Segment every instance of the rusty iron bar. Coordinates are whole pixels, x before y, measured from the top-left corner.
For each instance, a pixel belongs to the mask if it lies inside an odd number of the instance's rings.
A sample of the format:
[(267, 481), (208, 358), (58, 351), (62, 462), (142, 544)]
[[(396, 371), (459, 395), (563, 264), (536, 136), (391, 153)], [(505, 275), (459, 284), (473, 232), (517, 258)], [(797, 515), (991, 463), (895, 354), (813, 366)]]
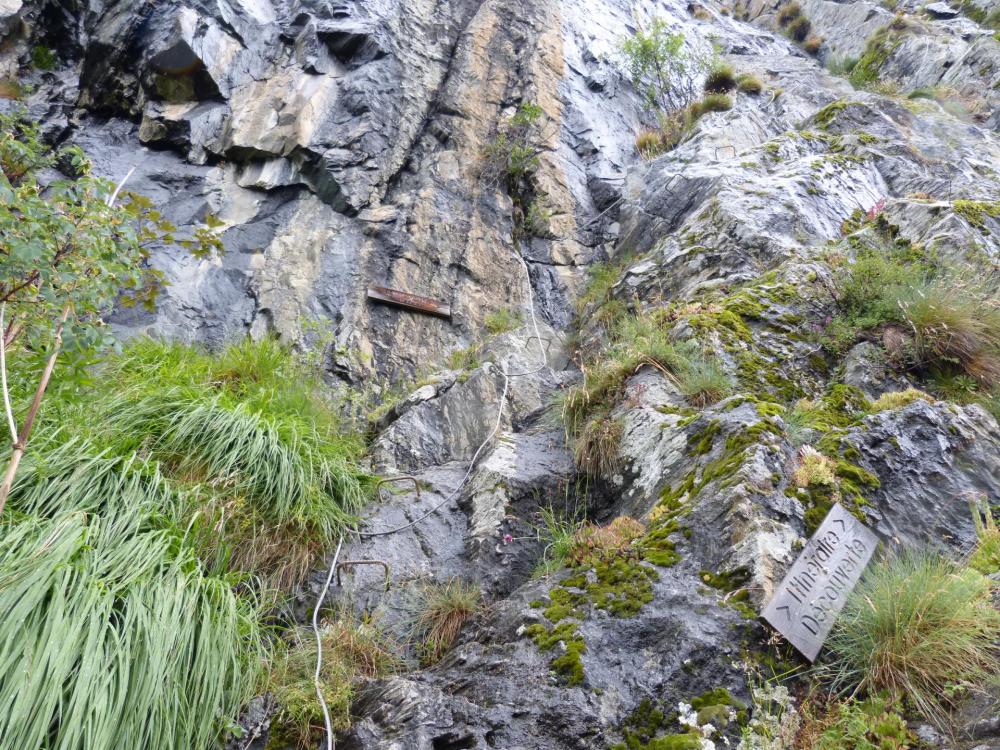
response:
[(396, 290), (385, 287), (375, 286), (367, 288), (367, 298), (372, 301), (393, 306), (412, 311), (419, 312), (450, 320), (451, 316), (451, 310), (449, 305), (433, 299)]
[(336, 578), (338, 587), (342, 587), (341, 576), (341, 571), (346, 567), (352, 567), (362, 565), (379, 565), (383, 567), (385, 572), (385, 591), (388, 591), (390, 586), (390, 567), (386, 561), (375, 559), (369, 559), (367, 560), (347, 560), (339, 562), (336, 568)]
[(420, 500), (420, 489), (418, 481), (414, 476), (408, 475), (399, 475), (399, 476), (384, 478), (379, 480), (376, 484), (376, 492), (381, 503), (385, 501), (382, 492), (382, 485), (405, 481), (409, 481), (413, 483), (418, 503)]

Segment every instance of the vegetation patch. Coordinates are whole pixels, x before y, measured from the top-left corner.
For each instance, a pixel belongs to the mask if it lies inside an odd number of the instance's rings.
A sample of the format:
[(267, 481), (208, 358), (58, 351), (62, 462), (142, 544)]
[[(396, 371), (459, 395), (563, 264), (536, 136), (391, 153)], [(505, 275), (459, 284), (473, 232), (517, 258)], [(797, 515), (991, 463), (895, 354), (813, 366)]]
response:
[(453, 644), (465, 623), (479, 611), (481, 595), (479, 588), (460, 579), (454, 578), (442, 584), (427, 584), (418, 590), (417, 614), (414, 626), (414, 632), (419, 644), (422, 664), (433, 664), (440, 660)]
[(950, 712), (965, 691), (983, 690), (998, 675), (997, 642), (1000, 637), (1000, 614), (992, 601), (995, 585), (976, 570), (963, 567), (933, 552), (905, 552), (872, 563), (856, 589), (851, 594), (827, 642), (827, 672), (835, 689), (846, 692), (860, 690), (871, 696), (883, 694), (891, 701), (905, 701), (938, 726), (947, 728)]
[[(401, 669), (403, 665), (395, 655), (399, 647), (392, 643), (371, 623), (357, 623), (342, 617), (323, 626), (320, 633), (323, 650), (323, 661), (319, 682), (323, 697), (329, 709), (333, 728), (338, 731), (347, 730), (351, 724), (350, 707), (355, 693), (354, 686), (359, 679), (384, 677)], [(288, 634), (275, 658), (275, 665), (267, 682), (267, 688), (274, 696), (280, 707), (272, 722), (268, 748), (314, 747), (322, 741), (325, 731), (324, 719), (316, 694), (315, 673), (317, 648), (313, 631), (300, 628)]]

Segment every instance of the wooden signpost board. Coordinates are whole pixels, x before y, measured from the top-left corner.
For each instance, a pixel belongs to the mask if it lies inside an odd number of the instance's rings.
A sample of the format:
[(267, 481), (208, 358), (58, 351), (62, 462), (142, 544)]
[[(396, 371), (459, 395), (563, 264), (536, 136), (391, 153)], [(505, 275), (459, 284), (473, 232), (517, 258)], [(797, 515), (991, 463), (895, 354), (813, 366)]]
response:
[(775, 594), (762, 613), (763, 617), (810, 661), (814, 661), (848, 595), (857, 583), (878, 544), (877, 537), (838, 503), (834, 505), (776, 590)]
[(451, 315), (450, 306), (433, 299), (384, 287), (369, 287), (367, 293), (368, 298), (373, 301), (394, 306), (443, 318), (450, 319)]

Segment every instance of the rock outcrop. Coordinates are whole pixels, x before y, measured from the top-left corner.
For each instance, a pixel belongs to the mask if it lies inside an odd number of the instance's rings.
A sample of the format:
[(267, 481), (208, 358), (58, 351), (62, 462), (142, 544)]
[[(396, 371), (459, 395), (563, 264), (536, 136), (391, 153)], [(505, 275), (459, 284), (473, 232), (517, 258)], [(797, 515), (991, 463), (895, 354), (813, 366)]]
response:
[[(794, 657), (774, 649), (757, 613), (830, 503), (839, 498), (890, 546), (934, 544), (957, 554), (975, 542), (969, 498), (1000, 502), (1000, 426), (981, 406), (929, 399), (874, 412), (870, 401), (919, 384), (919, 373), (897, 365), (885, 340), (864, 340), (837, 358), (816, 342), (836, 312), (835, 274), (861, 241), (888, 230), (894, 241), (955, 259), (1000, 259), (1000, 43), (993, 32), (941, 3), (892, 12), (870, 1), (801, 0), (802, 11), (822, 40), (815, 59), (780, 32), (777, 0), (741, 0), (735, 4), (604, 0), (213, 0), (0, 2), (0, 72), (17, 71), (32, 87), (22, 102), (50, 140), (79, 144), (93, 156), (97, 172), (116, 180), (135, 167), (129, 188), (147, 195), (178, 225), (218, 216), (225, 254), (200, 261), (163, 249), (154, 259), (170, 283), (155, 314), (118, 310), (111, 320), (123, 338), (145, 332), (213, 345), (241, 335), (272, 336), (321, 353), (332, 386), (364, 392), (383, 402), (371, 448), (375, 471), (414, 480), (392, 483), (343, 552), (345, 559), (380, 559), (390, 566), (390, 589), (375, 565), (348, 570), (329, 595), (407, 639), (414, 592), (426, 582), (462, 578), (478, 583), (490, 605), (439, 664), (364, 685), (354, 708), (358, 722), (338, 740), (343, 749), (610, 748), (655, 710), (659, 738), (688, 731), (677, 720), (678, 704), (692, 704), (714, 728), (703, 747), (734, 745), (762, 663)], [(716, 403), (693, 404), (669, 371), (642, 363), (626, 375), (605, 416), (621, 429), (610, 470), (581, 471), (554, 401), (589, 374), (578, 366), (608, 347), (608, 308), (651, 316), (670, 341), (698, 340), (734, 387)], [(657, 122), (627, 74), (619, 42), (657, 16), (699, 50), (716, 49), (735, 70), (757, 77), (760, 91), (732, 91), (732, 107), (697, 119), (674, 150), (647, 161), (636, 155), (635, 136)], [(625, 515), (642, 522), (641, 543), (620, 559), (594, 559), (541, 576), (532, 573), (547, 553), (539, 509), (554, 509), (605, 524)], [(534, 164), (530, 196), (489, 175), (488, 152), (525, 104), (538, 109), (529, 126)], [(386, 286), (448, 303), (450, 321), (374, 304), (365, 298), (368, 286)], [(793, 478), (802, 445), (818, 445), (836, 467), (835, 492), (819, 492)], [(610, 258), (619, 272), (604, 298), (580, 303), (589, 268)], [(832, 75), (819, 62), (850, 57), (889, 87)], [(327, 575), (318, 570), (299, 598), (299, 616), (307, 615)], [(822, 430), (793, 423), (802, 399), (824, 417)], [(29, 69), (33, 47), (55, 49), (53, 70)], [(269, 701), (256, 701), (246, 722), (266, 728)], [(489, 333), (491, 315), (510, 315), (509, 330)], [(240, 747), (265, 747), (267, 728)]]

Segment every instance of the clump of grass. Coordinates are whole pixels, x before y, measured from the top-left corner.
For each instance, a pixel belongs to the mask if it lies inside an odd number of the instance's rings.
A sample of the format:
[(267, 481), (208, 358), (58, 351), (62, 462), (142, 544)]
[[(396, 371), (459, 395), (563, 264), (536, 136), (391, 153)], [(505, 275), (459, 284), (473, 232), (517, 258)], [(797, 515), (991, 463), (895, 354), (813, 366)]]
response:
[(823, 38), (813, 34), (809, 34), (802, 43), (803, 50), (812, 55), (816, 55), (822, 47), (823, 42)]
[(797, 401), (791, 408), (787, 410), (784, 416), (786, 438), (792, 446), (798, 448), (808, 443), (815, 432), (815, 422), (821, 411), (820, 406), (814, 401), (804, 398)]
[(689, 360), (679, 369), (676, 378), (679, 390), (694, 406), (704, 407), (716, 403), (731, 394), (734, 386), (733, 379), (714, 358), (698, 356)]
[(704, 115), (710, 112), (719, 112), (726, 111), (732, 108), (732, 100), (728, 95), (720, 93), (713, 93), (705, 96), (700, 100), (689, 106), (689, 116), (691, 120), (695, 121)]
[(1000, 571), (1000, 531), (993, 516), (988, 502), (983, 498), (978, 498), (970, 503), (977, 534), (977, 543), (970, 556), (968, 562), (969, 566), (985, 575), (991, 575)]
[(422, 661), (426, 664), (433, 664), (440, 660), (452, 646), (462, 628), (478, 611), (480, 606), (481, 594), (479, 587), (458, 578), (454, 578), (443, 584), (427, 584), (418, 591), (418, 608), (413, 630), (419, 641)]
[(994, 585), (977, 571), (964, 568), (934, 552), (906, 552), (874, 562), (850, 596), (827, 642), (828, 660), (826, 668), (835, 689), (842, 691), (862, 690), (870, 695), (884, 694), (892, 701), (908, 700), (924, 717), (945, 728), (957, 694), (951, 688), (958, 685), (968, 690), (982, 690), (998, 675), (997, 642), (1000, 637), (1000, 615), (992, 600)]
[(763, 89), (763, 85), (759, 79), (752, 74), (744, 73), (738, 76), (736, 80), (737, 87), (740, 92), (746, 93), (752, 95), (757, 95), (761, 93)]
[[(189, 347), (140, 339), (96, 373), (91, 385), (82, 390), (56, 389), (47, 400), (44, 418), (55, 437), (34, 449), (31, 463), (40, 469), (24, 474), (25, 492), (30, 483), (51, 487), (53, 474), (45, 467), (57, 465), (62, 476), (74, 477), (73, 501), (84, 507), (101, 487), (112, 487), (111, 476), (119, 473), (118, 482), (138, 467), (162, 475), (176, 500), (161, 510), (189, 531), (189, 541), (196, 545), (203, 559), (228, 570), (242, 570), (263, 576), (274, 586), (286, 588), (304, 577), (318, 553), (351, 525), (366, 496), (366, 479), (355, 467), (364, 445), (318, 391), (317, 380), (303, 370), (288, 351), (275, 342), (241, 343), (213, 356)], [(59, 447), (76, 439), (87, 443), (73, 454)], [(99, 455), (118, 463), (96, 461)]]
[(901, 408), (917, 400), (923, 400), (933, 404), (934, 399), (928, 394), (918, 389), (910, 387), (903, 391), (890, 392), (882, 394), (879, 398), (872, 402), (870, 409), (871, 413)]
[(836, 485), (836, 465), (832, 460), (807, 444), (800, 449), (799, 454), (798, 464), (793, 474), (793, 481), (796, 486), (804, 488), (815, 485), (832, 487)]
[(647, 160), (652, 159), (672, 149), (678, 142), (673, 131), (660, 128), (652, 128), (641, 131), (636, 138), (635, 145), (640, 156)]
[(801, 16), (802, 12), (801, 7), (797, 2), (792, 1), (787, 3), (782, 6), (778, 13), (777, 19), (778, 23), (782, 28), (786, 27), (795, 19)]
[(706, 77), (704, 85), (704, 91), (710, 93), (727, 93), (737, 87), (737, 76), (732, 66), (724, 63), (720, 63), (712, 67)]
[(786, 31), (789, 37), (795, 41), (801, 43), (806, 41), (810, 34), (811, 30), (811, 22), (805, 16), (798, 16), (788, 24)]
[(540, 508), (541, 524), (536, 530), (540, 540), (545, 544), (541, 560), (533, 573), (536, 578), (551, 574), (563, 567), (573, 546), (575, 536), (582, 524), (576, 517), (559, 513), (552, 507)]
[(860, 58), (843, 55), (831, 55), (826, 62), (826, 68), (831, 74), (844, 77), (849, 76)]
[(940, 368), (955, 367), (984, 385), (991, 386), (1000, 383), (1000, 301), (996, 289), (974, 280), (965, 280), (953, 274), (927, 280), (903, 292), (897, 301), (914, 335), (913, 364), (920, 368)]
[[(320, 689), (330, 711), (332, 725), (335, 730), (345, 730), (351, 726), (350, 706), (355, 693), (354, 686), (359, 678), (375, 678), (394, 673), (403, 666), (396, 654), (398, 650), (377, 627), (370, 623), (357, 623), (346, 617), (341, 617), (321, 628), (320, 637), (323, 649), (323, 661), (320, 677)], [(315, 689), (316, 641), (313, 631), (303, 628), (292, 632), (268, 679), (267, 688), (274, 696), (280, 708), (272, 723), (272, 738), (299, 748), (315, 747), (323, 738), (325, 730), (324, 719)]]
[(476, 343), (471, 346), (452, 351), (448, 356), (447, 363), (449, 369), (467, 372), (477, 369), (480, 365), (480, 351), (481, 347)]
[(518, 328), (522, 324), (522, 319), (519, 312), (508, 308), (503, 308), (487, 315), (485, 319), (485, 325), (488, 332), (493, 335), (501, 334)]
[(574, 435), (585, 425), (587, 417), (595, 411), (609, 408), (621, 394), (624, 382), (642, 366), (650, 366), (666, 373), (677, 372), (690, 356), (668, 339), (668, 329), (659, 322), (655, 312), (636, 316), (627, 316), (615, 322), (609, 332), (610, 343), (600, 356), (584, 365), (584, 383), (562, 392), (559, 400), (562, 414), (569, 433)]
[(619, 558), (627, 554), (636, 542), (642, 538), (646, 530), (641, 522), (628, 516), (619, 516), (606, 526), (587, 524), (581, 527), (574, 536), (572, 546), (566, 557), (575, 565), (593, 565)]
[(620, 445), (623, 429), (622, 420), (601, 413), (589, 419), (573, 440), (574, 458), (578, 467), (589, 474), (596, 476), (611, 476), (621, 464)]

